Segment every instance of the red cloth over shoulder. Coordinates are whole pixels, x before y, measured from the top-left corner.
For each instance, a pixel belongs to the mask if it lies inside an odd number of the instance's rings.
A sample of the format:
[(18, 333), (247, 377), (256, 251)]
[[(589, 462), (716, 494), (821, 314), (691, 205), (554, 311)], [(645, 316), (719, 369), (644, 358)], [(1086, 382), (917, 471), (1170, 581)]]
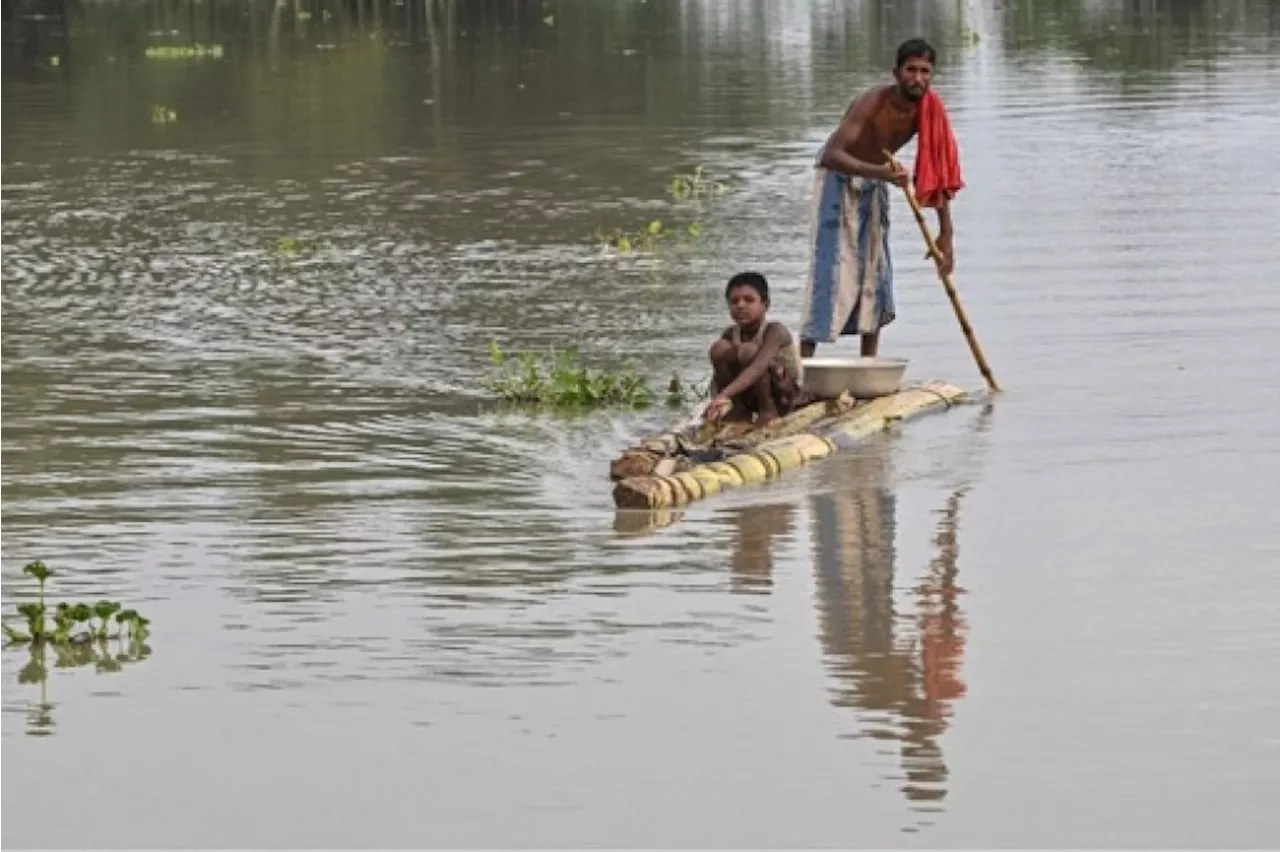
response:
[(958, 145), (942, 99), (930, 88), (920, 105), (917, 154), (913, 181), (918, 202), (924, 207), (940, 208), (944, 200), (952, 199), (965, 185), (962, 178)]

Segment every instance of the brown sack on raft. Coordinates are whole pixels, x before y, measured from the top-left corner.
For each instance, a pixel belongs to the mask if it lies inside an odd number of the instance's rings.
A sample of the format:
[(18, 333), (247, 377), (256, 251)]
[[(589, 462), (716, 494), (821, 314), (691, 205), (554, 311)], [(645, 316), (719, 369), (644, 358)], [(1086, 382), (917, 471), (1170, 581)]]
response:
[(610, 464), (610, 479), (616, 481), (635, 476), (643, 476), (651, 474), (662, 458), (659, 454), (646, 451), (628, 451)]
[(650, 475), (667, 476), (690, 470), (694, 467), (694, 463), (685, 456), (665, 456), (643, 450), (629, 450), (610, 464), (610, 479), (614, 482), (636, 476), (646, 476)]

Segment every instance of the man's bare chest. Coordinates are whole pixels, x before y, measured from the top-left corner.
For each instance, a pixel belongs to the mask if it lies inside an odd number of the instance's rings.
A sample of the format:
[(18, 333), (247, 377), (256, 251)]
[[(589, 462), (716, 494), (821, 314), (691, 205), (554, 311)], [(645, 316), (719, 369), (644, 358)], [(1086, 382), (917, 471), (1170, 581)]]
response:
[(913, 111), (909, 113), (900, 112), (891, 108), (884, 108), (872, 123), (875, 130), (876, 142), (879, 146), (895, 151), (902, 147), (915, 135), (917, 128), (917, 113)]

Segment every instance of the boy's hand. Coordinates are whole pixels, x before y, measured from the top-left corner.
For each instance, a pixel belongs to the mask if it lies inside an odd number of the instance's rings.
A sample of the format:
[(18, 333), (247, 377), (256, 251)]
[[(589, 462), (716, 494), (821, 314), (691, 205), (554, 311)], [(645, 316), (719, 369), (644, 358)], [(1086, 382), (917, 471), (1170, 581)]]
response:
[(732, 406), (732, 402), (729, 398), (722, 396), (716, 396), (708, 406), (704, 412), (704, 421), (711, 423), (717, 422), (731, 410)]

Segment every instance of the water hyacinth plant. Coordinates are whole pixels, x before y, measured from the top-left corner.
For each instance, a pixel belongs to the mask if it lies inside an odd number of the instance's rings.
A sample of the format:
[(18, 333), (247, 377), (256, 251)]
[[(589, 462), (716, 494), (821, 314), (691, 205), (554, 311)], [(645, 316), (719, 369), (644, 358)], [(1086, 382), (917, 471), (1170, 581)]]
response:
[(730, 191), (727, 182), (708, 176), (700, 164), (692, 173), (674, 175), (665, 187), (672, 204), (676, 220), (684, 220), (684, 224), (665, 222), (660, 218), (653, 218), (642, 227), (634, 229), (615, 228), (608, 232), (598, 228), (594, 237), (604, 248), (616, 250), (619, 254), (628, 255), (639, 252), (650, 254), (655, 253), (665, 245), (696, 241), (705, 233), (706, 227), (700, 217), (704, 202), (721, 197)]
[[(537, 352), (505, 353), (495, 341), (490, 343), (490, 360), (499, 373), (486, 379), (486, 387), (506, 402), (526, 406), (563, 407), (592, 407), (619, 406), (642, 408), (652, 404), (656, 395), (645, 377), (631, 370), (612, 372), (582, 365), (579, 360), (579, 351), (575, 346), (562, 351), (549, 350), (545, 355)], [(674, 375), (665, 398), (669, 405), (679, 405), (688, 400), (689, 387)]]
[(206, 45), (200, 44), (192, 45), (172, 45), (150, 46), (145, 49), (144, 54), (146, 58), (162, 60), (215, 58), (222, 58), (224, 51), (223, 46), (219, 44)]
[(268, 243), (268, 249), (276, 253), (284, 255), (294, 255), (312, 253), (331, 246), (327, 240), (320, 239), (292, 237), (282, 237)]
[(10, 644), (53, 645), (62, 646), (114, 639), (126, 640), (132, 645), (141, 645), (149, 635), (149, 621), (133, 609), (125, 609), (118, 602), (101, 600), (93, 604), (60, 602), (50, 612), (46, 603), (45, 592), (46, 582), (54, 573), (42, 562), (36, 561), (24, 566), (23, 573), (35, 579), (38, 584), (37, 601), (18, 604), (16, 610), (25, 620), (25, 631), (7, 624), (0, 625)]
[[(681, 235), (677, 229), (668, 227), (659, 219), (653, 219), (642, 228), (634, 230), (625, 230), (617, 228), (607, 233), (598, 229), (596, 233), (596, 240), (606, 247), (615, 249), (622, 254), (630, 254), (637, 251), (641, 252), (652, 253), (658, 250), (662, 244), (674, 240)], [(695, 240), (702, 235), (705, 229), (701, 222), (693, 221), (684, 227), (683, 234)]]
[(653, 394), (645, 378), (631, 371), (611, 372), (580, 365), (577, 347), (571, 347), (563, 351), (549, 350), (546, 355), (530, 351), (509, 356), (493, 341), (490, 347), (490, 360), (500, 373), (488, 380), (488, 387), (505, 401), (521, 404), (567, 407), (621, 405), (644, 407), (652, 402)]
[(667, 187), (668, 194), (676, 201), (700, 201), (705, 199), (719, 197), (729, 192), (728, 184), (723, 181), (705, 176), (703, 167), (699, 164), (691, 174), (678, 174), (673, 177)]

